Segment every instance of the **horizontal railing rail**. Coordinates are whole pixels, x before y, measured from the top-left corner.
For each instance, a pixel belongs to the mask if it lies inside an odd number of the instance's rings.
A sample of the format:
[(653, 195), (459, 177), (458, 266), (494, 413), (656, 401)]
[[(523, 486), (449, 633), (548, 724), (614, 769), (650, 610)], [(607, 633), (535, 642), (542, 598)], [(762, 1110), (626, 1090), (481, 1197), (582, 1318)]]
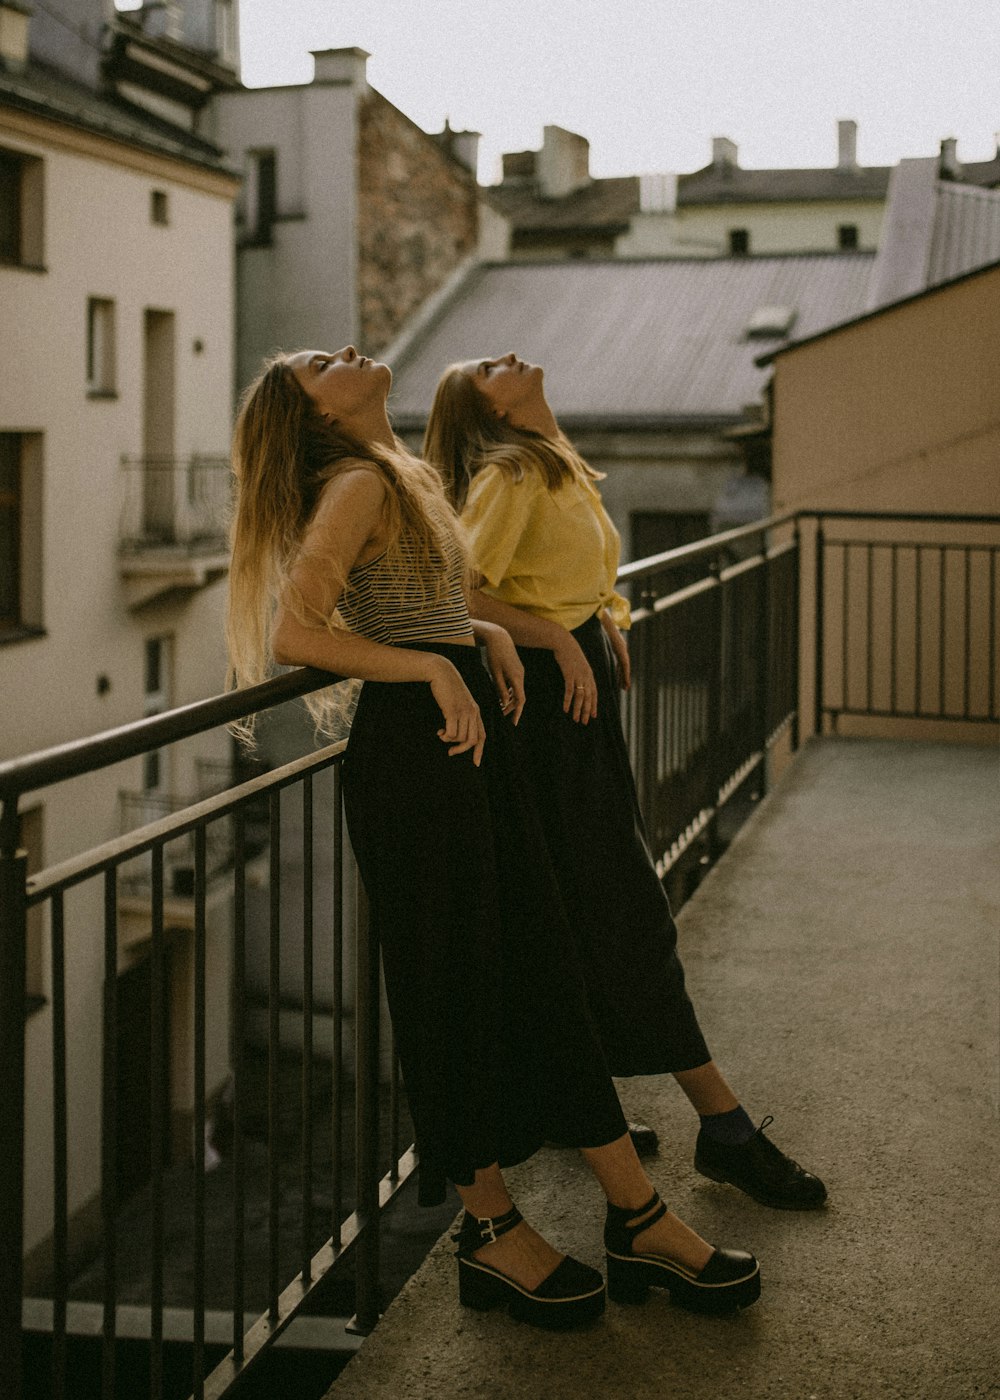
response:
[[(227, 764), (201, 757), (194, 769), (211, 787), (199, 800), (77, 852), (30, 876), (20, 843), (21, 799), (300, 699), (340, 678), (312, 668), (0, 764), (0, 1061), (6, 1109), (0, 1116), (0, 1345), (12, 1396), (19, 1397), (25, 1134), (25, 991), (30, 920), (48, 944), (47, 1014), (51, 1022), (49, 1160), (31, 1169), (51, 1176), (51, 1395), (66, 1395), (72, 1217), (69, 1196), (73, 1081), (67, 1008), (75, 996), (67, 950), (90, 938), (102, 969), (100, 1056), (100, 1283), (103, 1321), (101, 1395), (114, 1395), (125, 1182), (130, 1173), (125, 1061), (136, 1049), (136, 1005), (149, 1068), (144, 1093), (148, 1146), (135, 1189), (148, 1209), (150, 1397), (161, 1400), (164, 1381), (164, 1313), (176, 1304), (165, 1279), (171, 1238), (185, 1238), (191, 1259), (192, 1394), (226, 1397), (330, 1271), (354, 1255), (356, 1327), (366, 1331), (378, 1317), (379, 1214), (414, 1170), (391, 1037), (382, 1036), (379, 955), (345, 833), (340, 777), (343, 740), (239, 782)], [(651, 850), (663, 875), (693, 852), (719, 852), (721, 816), (739, 791), (765, 792), (770, 752), (784, 735), (794, 751), (802, 722), (800, 695), (812, 693), (812, 728), (846, 713), (996, 720), (997, 517), (854, 512), (783, 513), (622, 567), (618, 585), (632, 594), (632, 688), (622, 696), (623, 722)], [(210, 1036), (220, 961), (230, 960), (228, 1071), (232, 1141), (219, 1174), (209, 1173), (202, 1144), (218, 1107), (208, 1101), (218, 1076), (218, 1036)], [(253, 956), (265, 964), (266, 1046), (254, 1118), (248, 1027)], [(228, 1302), (208, 1293), (206, 1219), (221, 1211), (229, 1221)], [(231, 1351), (213, 1370), (206, 1363), (204, 1318), (222, 1305), (232, 1312)], [(268, 1225), (264, 1273), (253, 1282), (245, 1242), (250, 1192)], [(288, 1099), (285, 1059), (290, 1024), (295, 1026), (299, 1108), (290, 1148), (281, 1112)], [(180, 912), (167, 878), (177, 849), (189, 875)], [(181, 1183), (191, 1218), (168, 1221), (167, 1182)], [(328, 1101), (322, 1124), (316, 1117), (319, 1065), (329, 1061)], [(149, 973), (138, 1003), (124, 980), (138, 957)], [(248, 1331), (244, 1319), (254, 1289), (264, 1309)], [(300, 1203), (292, 1235), (282, 1217), (290, 1194)], [(291, 991), (287, 950), (294, 941), (298, 965)], [(127, 878), (129, 863), (142, 863), (141, 890)], [(930, 692), (950, 703), (919, 705)]]

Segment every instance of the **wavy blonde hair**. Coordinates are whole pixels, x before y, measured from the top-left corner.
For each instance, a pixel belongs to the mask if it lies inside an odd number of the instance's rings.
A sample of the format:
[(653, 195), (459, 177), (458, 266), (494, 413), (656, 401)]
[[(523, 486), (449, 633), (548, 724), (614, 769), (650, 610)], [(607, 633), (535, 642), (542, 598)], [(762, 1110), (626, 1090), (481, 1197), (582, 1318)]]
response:
[(462, 362), (447, 367), (438, 383), (423, 442), (423, 456), (441, 475), (449, 499), (457, 511), (462, 511), (472, 479), (486, 466), (496, 465), (516, 481), (524, 478), (525, 470), (532, 467), (540, 472), (548, 490), (556, 491), (567, 481), (580, 476), (593, 480), (603, 479), (603, 474), (588, 465), (561, 431), (556, 439), (513, 425), (495, 415)]
[[(422, 593), (429, 604), (440, 598), (446, 586), (444, 564), (455, 545), (465, 557), (460, 528), (436, 472), (411, 454), (398, 438), (394, 449), (356, 440), (325, 420), (288, 365), (289, 355), (281, 354), (270, 359), (242, 397), (233, 436), (231, 461), (235, 488), (226, 630), (229, 688), (249, 686), (266, 680), (275, 666), (271, 636), (279, 596), (304, 624), (318, 628), (347, 627), (332, 602), (348, 580), (330, 575), (330, 607), (309, 606), (291, 579), (292, 568), (302, 557), (302, 541), (325, 484), (347, 469), (371, 470), (387, 487), (382, 515), (390, 538), (383, 565)], [(336, 737), (344, 732), (359, 685), (350, 682), (307, 695), (306, 703), (321, 734)], [(254, 720), (250, 717), (234, 725), (233, 732), (249, 745), (253, 744)], [(414, 549), (403, 558), (403, 537)]]

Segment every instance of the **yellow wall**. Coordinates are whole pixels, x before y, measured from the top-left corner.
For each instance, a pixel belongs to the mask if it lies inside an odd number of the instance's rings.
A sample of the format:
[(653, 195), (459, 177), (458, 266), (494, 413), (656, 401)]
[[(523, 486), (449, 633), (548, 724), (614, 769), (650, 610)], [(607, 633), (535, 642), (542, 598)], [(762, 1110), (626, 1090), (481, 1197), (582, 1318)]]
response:
[(729, 230), (739, 228), (749, 230), (751, 254), (838, 251), (838, 225), (856, 225), (859, 249), (873, 251), (879, 246), (885, 204), (881, 200), (827, 201), (693, 206), (680, 208), (672, 214), (647, 213), (634, 216), (629, 232), (616, 239), (615, 254), (622, 257), (661, 256), (716, 256), (729, 253)]

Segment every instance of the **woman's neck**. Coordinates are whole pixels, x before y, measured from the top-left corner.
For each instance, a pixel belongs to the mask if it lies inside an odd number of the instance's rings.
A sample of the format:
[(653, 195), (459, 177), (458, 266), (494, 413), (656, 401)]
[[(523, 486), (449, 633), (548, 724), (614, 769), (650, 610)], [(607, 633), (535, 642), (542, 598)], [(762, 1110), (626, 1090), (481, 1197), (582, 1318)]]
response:
[(557, 421), (544, 396), (541, 400), (518, 406), (516, 416), (511, 415), (508, 420), (511, 426), (536, 433), (555, 442), (561, 436)]

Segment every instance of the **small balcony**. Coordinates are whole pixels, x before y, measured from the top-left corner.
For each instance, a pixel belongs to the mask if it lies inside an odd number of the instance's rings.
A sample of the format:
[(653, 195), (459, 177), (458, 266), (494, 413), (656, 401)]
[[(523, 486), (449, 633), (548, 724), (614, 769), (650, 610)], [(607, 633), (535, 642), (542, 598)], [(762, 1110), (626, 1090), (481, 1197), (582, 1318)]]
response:
[(223, 455), (196, 455), (183, 459), (162, 457), (122, 458), (122, 506), (119, 533), (119, 567), (128, 606), (137, 609), (168, 593), (197, 590), (223, 576), (228, 570), (228, 531), (231, 491), (229, 460)]

